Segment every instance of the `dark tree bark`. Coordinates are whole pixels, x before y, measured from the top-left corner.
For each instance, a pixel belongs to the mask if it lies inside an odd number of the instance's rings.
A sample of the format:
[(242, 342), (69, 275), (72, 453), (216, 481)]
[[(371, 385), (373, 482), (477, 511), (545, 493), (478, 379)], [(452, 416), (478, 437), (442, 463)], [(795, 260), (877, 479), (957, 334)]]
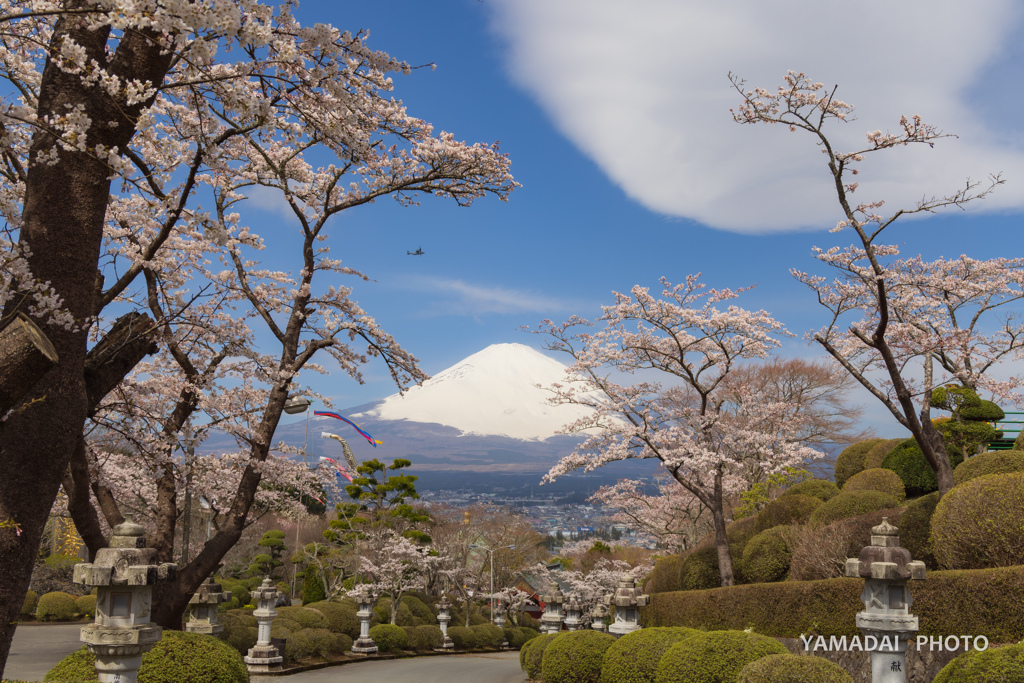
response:
[(19, 313), (11, 322), (0, 331), (0, 417), (15, 406), (58, 361), (58, 355), (50, 341), (38, 326), (26, 315)]
[[(51, 133), (39, 129), (31, 141), (19, 240), (32, 256), (27, 261), (34, 278), (49, 282), (77, 324), (70, 329), (52, 324), (45, 329), (60, 360), (26, 395), (26, 401), (38, 400), (0, 425), (0, 517), (19, 524), (20, 534), (8, 527), (0, 530), (0, 667), (5, 665), (21, 605), (29, 580), (48, 513), (66, 474), (70, 458), (81, 435), (88, 409), (85, 367), (89, 320), (96, 310), (95, 287), (106, 208), (110, 190), (109, 168), (92, 153), (61, 148)], [(92, 124), (87, 133), (90, 151), (97, 145), (127, 149), (140, 113), (151, 101), (130, 104), (59, 69), (50, 59), (44, 67), (36, 112), (40, 121), (81, 105)], [(76, 14), (59, 17), (50, 40), (54, 50), (68, 37), (83, 48), (88, 59), (95, 60), (124, 81), (138, 80), (161, 84), (171, 64), (172, 52), (162, 50), (151, 32), (137, 30), (124, 34), (112, 55), (105, 53), (110, 27), (89, 28), (89, 21)], [(85, 10), (98, 5), (91, 0), (65, 0), (64, 10)], [(56, 150), (56, 164), (36, 163), (40, 156)], [(20, 300), (3, 312), (6, 318), (28, 304)]]

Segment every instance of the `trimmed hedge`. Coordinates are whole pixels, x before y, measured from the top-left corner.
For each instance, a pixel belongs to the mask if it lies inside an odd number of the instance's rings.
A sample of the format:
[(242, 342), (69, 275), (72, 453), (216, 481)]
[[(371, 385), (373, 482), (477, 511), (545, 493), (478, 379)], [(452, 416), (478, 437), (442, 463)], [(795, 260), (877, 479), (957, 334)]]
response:
[(406, 594), (402, 596), (401, 604), (408, 607), (413, 617), (413, 621), (419, 620), (419, 623), (414, 623), (415, 626), (436, 624), (436, 613), (422, 600), (414, 595)]
[(30, 616), (36, 609), (39, 599), (38, 595), (33, 590), (28, 590), (27, 592), (20, 612), (23, 617)]
[(408, 647), (408, 641), (406, 633), (401, 626), (389, 624), (379, 624), (369, 629), (370, 638), (373, 639), (377, 646), (379, 651), (384, 652), (400, 652)]
[(842, 492), (837, 496), (819, 506), (811, 516), (809, 522), (815, 525), (824, 525), (839, 520), (866, 514), (880, 509), (896, 507), (897, 501), (890, 495), (877, 491), (852, 491), (850, 492)]
[(864, 469), (864, 459), (872, 447), (883, 441), (880, 437), (852, 443), (837, 455), (835, 466), (835, 481), (840, 490), (848, 479)]
[[(860, 598), (864, 585), (863, 579), (840, 578), (816, 581), (793, 581), (725, 587), (702, 591), (684, 591), (651, 595), (651, 606), (640, 609), (644, 627), (679, 626), (708, 630), (754, 628), (758, 633), (791, 638), (814, 631), (822, 635), (856, 635), (855, 614), (864, 608)], [(928, 572), (928, 579), (909, 583), (914, 602), (912, 612), (920, 617), (920, 635), (970, 634), (986, 636), (990, 642), (1015, 642), (1024, 638), (1024, 566), (1002, 568)]]
[(852, 676), (840, 666), (824, 658), (803, 656), (791, 654), (773, 654), (759, 659), (745, 666), (740, 673), (736, 683), (854, 683)]
[[(541, 675), (543, 656), (546, 649), (554, 639), (558, 638), (562, 634), (544, 634), (529, 641), (520, 652), (520, 659), (521, 667), (526, 673), (528, 678), (532, 680), (538, 679)], [(449, 628), (449, 635), (455, 640), (451, 632), (455, 629)], [(463, 630), (467, 630), (463, 626)]]
[(969, 651), (960, 655), (947, 664), (933, 680), (933, 683), (973, 683), (981, 681), (998, 683), (1024, 681), (1024, 642), (994, 648), (983, 651)]
[[(882, 460), (882, 467), (894, 471), (903, 481), (906, 495), (913, 497), (919, 496), (938, 490), (937, 479), (935, 474), (914, 438), (904, 440)], [(952, 468), (956, 468), (963, 460), (963, 456), (958, 448), (948, 445), (946, 447)]]
[(827, 480), (814, 478), (806, 480), (798, 483), (788, 488), (780, 497), (784, 497), (792, 495), (809, 495), (815, 497), (824, 502), (832, 498), (840, 492), (839, 487), (834, 483)]
[(477, 647), (496, 649), (501, 647), (504, 637), (502, 629), (494, 624), (489, 623), (469, 627), (477, 635)]
[(76, 604), (76, 596), (63, 592), (57, 591), (42, 595), (39, 599), (36, 609), (36, 618), (40, 621), (73, 621), (79, 613)]
[[(372, 610), (382, 624), (388, 624), (391, 620), (391, 599), (388, 597), (381, 597)], [(400, 626), (409, 626), (420, 625), (415, 622), (413, 614), (408, 605), (403, 602), (399, 603), (395, 618), (395, 625)]]
[(408, 638), (408, 646), (412, 649), (419, 651), (430, 651), (436, 648), (440, 648), (443, 643), (443, 635), (439, 626), (423, 625), (412, 627), (405, 627)]
[[(193, 683), (198, 680), (207, 683), (248, 683), (249, 675), (241, 655), (226, 643), (207, 635), (165, 630), (161, 638), (149, 652), (143, 654), (138, 676), (139, 683)], [(46, 674), (43, 681), (98, 681), (95, 670), (95, 657), (83, 647), (62, 660)]]
[(685, 559), (683, 555), (671, 555), (657, 560), (644, 586), (644, 592), (649, 594), (682, 590), (681, 575), (682, 566)]
[(966, 459), (955, 468), (953, 474), (955, 483), (959, 485), (978, 477), (993, 474), (1024, 472), (1024, 451), (1009, 450), (1001, 451), (985, 452)]
[(323, 601), (304, 606), (305, 609), (316, 611), (325, 616), (327, 628), (337, 633), (343, 633), (354, 639), (358, 637), (360, 628), (359, 620), (356, 614), (358, 609), (356, 605), (350, 602), (339, 602)]
[(883, 468), (864, 469), (846, 481), (842, 490), (846, 492), (859, 491), (878, 491), (890, 495), (898, 502), (902, 502), (906, 497), (906, 492), (901, 477), (891, 470)]
[[(684, 556), (680, 566), (680, 585), (682, 590), (697, 590), (721, 586), (721, 579), (714, 533), (707, 535), (689, 554)], [(733, 567), (734, 580), (739, 583), (743, 582), (742, 562), (743, 552), (747, 543), (757, 532), (757, 516), (751, 516), (729, 523), (726, 530)]]
[(792, 524), (801, 524), (807, 522), (812, 514), (824, 502), (820, 498), (810, 495), (796, 493), (783, 496), (769, 503), (758, 513), (755, 526), (758, 533), (773, 527)]
[(906, 439), (901, 438), (896, 438), (881, 441), (870, 449), (864, 459), (864, 469), (869, 469), (880, 468), (885, 457), (897, 446)]
[(900, 545), (910, 551), (913, 559), (923, 561), (929, 569), (937, 568), (938, 564), (933, 552), (930, 538), (931, 528), (931, 521), (937, 504), (940, 499), (940, 494), (936, 491), (909, 502), (898, 523)]
[(303, 628), (328, 628), (328, 620), (323, 612), (304, 606), (289, 606), (277, 608), (278, 617), (274, 620), (281, 619), (287, 619), (298, 623)]
[(616, 640), (605, 653), (601, 674), (601, 683), (653, 683), (658, 664), (664, 655), (674, 644), (691, 635), (699, 633), (697, 630), (683, 627), (657, 627), (639, 629)]
[(788, 650), (775, 639), (755, 633), (747, 633), (743, 631), (718, 631), (691, 635), (672, 646), (658, 663), (655, 683), (676, 683), (683, 680), (689, 683), (734, 683), (745, 666), (762, 657), (773, 654), (788, 654)]
[(351, 647), (352, 641), (347, 635), (335, 633), (325, 628), (307, 628), (294, 632), (287, 637), (285, 656), (287, 660), (292, 661), (314, 657), (327, 658), (332, 655), (339, 655)]
[(543, 653), (541, 669), (544, 683), (597, 683), (601, 676), (603, 660), (606, 652), (616, 639), (612, 635), (590, 630), (580, 630), (567, 633), (553, 640)]
[(989, 567), (1004, 567), (1024, 564), (1024, 473), (984, 475), (956, 486), (939, 501), (931, 521), (931, 540), (935, 556), (945, 569), (975, 569)]
[(76, 598), (75, 603), (76, 610), (79, 614), (89, 618), (94, 618), (96, 610), (96, 596), (91, 594)]
[(790, 526), (776, 526), (767, 529), (756, 535), (747, 543), (743, 556), (744, 578), (751, 583), (764, 583), (784, 580), (789, 570), (792, 554), (789, 540), (792, 530)]
[(448, 636), (451, 638), (456, 649), (465, 650), (471, 650), (479, 647), (478, 635), (470, 628), (462, 626), (448, 627)]

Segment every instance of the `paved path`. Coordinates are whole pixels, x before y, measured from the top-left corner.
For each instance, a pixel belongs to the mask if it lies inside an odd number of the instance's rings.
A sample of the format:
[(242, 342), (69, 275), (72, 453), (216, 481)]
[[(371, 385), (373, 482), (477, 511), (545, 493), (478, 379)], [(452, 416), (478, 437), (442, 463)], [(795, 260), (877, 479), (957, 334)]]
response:
[[(525, 676), (519, 667), (518, 652), (421, 657), (392, 660), (360, 662), (279, 677), (252, 677), (252, 683), (378, 683), (382, 681), (396, 683), (523, 683)], [(76, 624), (22, 625), (17, 628), (3, 678), (16, 680), (39, 681), (61, 659), (82, 646), (79, 637), (83, 623)]]

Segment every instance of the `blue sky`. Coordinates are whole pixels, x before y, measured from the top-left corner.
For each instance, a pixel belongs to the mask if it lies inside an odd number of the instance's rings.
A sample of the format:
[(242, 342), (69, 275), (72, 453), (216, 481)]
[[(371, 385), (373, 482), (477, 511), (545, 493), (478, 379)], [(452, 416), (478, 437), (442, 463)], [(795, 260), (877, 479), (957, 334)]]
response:
[[(897, 151), (863, 167), (860, 195), (888, 199), (890, 208), (956, 189), (965, 179), (1002, 171), (1008, 183), (971, 211), (897, 224), (889, 240), (904, 244), (904, 255), (993, 257), (1020, 255), (1019, 213), (1024, 203), (1024, 142), (1018, 85), (1024, 73), (1021, 8), (1011, 0), (975, 2), (967, 13), (961, 3), (858, 2), (733, 0), (717, 3), (598, 0), (380, 0), (370, 3), (304, 0), (297, 13), (303, 23), (327, 22), (347, 30), (370, 29), (370, 46), (413, 64), (437, 64), (395, 79), (395, 94), (414, 114), (466, 141), (500, 142), (520, 187), (506, 204), (487, 198), (466, 209), (432, 197), (409, 209), (385, 201), (349, 212), (332, 226), (333, 253), (375, 280), (355, 285), (354, 298), (433, 374), (492, 343), (517, 342), (539, 347), (540, 339), (517, 331), (544, 318), (595, 317), (614, 291), (702, 272), (710, 287), (757, 285), (738, 305), (769, 310), (799, 336), (786, 344), (783, 355), (818, 356), (800, 337), (824, 320), (810, 293), (791, 279), (789, 268), (815, 269), (810, 248), (849, 244), (849, 234), (828, 234), (838, 217), (827, 173), (810, 137), (774, 128), (736, 125), (729, 116), (738, 99), (727, 79), (731, 70), (754, 84), (774, 89), (789, 68), (839, 88), (838, 97), (857, 105), (858, 120), (834, 131), (841, 141), (858, 144), (867, 130), (894, 128), (901, 114), (918, 114), (958, 137), (928, 150)], [(305, 378), (343, 409), (394, 393), (382, 365), (367, 367), (363, 387), (342, 376)], [(899, 435), (900, 427), (864, 399), (870, 419), (883, 435)], [(420, 246), (425, 256), (405, 255)]]

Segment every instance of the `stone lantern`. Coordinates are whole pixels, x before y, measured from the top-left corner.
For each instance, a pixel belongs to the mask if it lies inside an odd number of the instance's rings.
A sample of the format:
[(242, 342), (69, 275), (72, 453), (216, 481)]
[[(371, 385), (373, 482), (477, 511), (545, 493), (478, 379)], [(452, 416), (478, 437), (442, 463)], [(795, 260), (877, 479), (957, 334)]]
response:
[(223, 624), (218, 623), (218, 605), (230, 599), (230, 595), (221, 591), (221, 585), (213, 582), (213, 577), (209, 577), (190, 598), (187, 608), (187, 620), (184, 631), (217, 636), (224, 628)]
[(373, 613), (372, 608), (376, 598), (369, 587), (363, 584), (356, 598), (359, 605), (359, 609), (356, 614), (360, 621), (360, 635), (351, 648), (352, 653), (366, 655), (377, 653), (378, 649), (375, 643), (369, 634), (369, 624)]
[(505, 636), (504, 626), (506, 622), (506, 609), (503, 601), (499, 601), (494, 608), (494, 624), (498, 627), (502, 629), (503, 636), (502, 649), (508, 649), (509, 645)]
[(450, 611), (451, 605), (448, 601), (446, 596), (442, 596), (441, 601), (437, 604), (438, 614), (437, 620), (438, 620), (443, 637), (443, 643), (441, 648), (436, 648), (441, 651), (454, 650), (454, 644), (447, 632), (448, 626), (451, 619)]
[(906, 668), (907, 640), (919, 630), (918, 618), (908, 613), (913, 601), (908, 590), (907, 580), (925, 579), (926, 569), (922, 561), (912, 561), (910, 551), (899, 546), (898, 527), (888, 524), (888, 517), (883, 517), (882, 523), (871, 530), (871, 545), (864, 547), (857, 558), (847, 558), (845, 566), (845, 576), (865, 579), (865, 586), (861, 596), (865, 609), (856, 615), (856, 625), (865, 636), (865, 650), (871, 650), (872, 683), (905, 683), (907, 679)]
[(609, 612), (605, 605), (598, 603), (594, 607), (590, 613), (590, 617), (592, 621), (591, 625), (591, 629), (603, 633), (607, 627), (604, 621), (605, 617), (608, 616)]
[(615, 636), (625, 635), (641, 628), (639, 624), (639, 608), (648, 605), (649, 596), (640, 594), (641, 589), (636, 588), (634, 578), (628, 577), (620, 580), (619, 585), (614, 594), (606, 597), (605, 604), (615, 606), (614, 621), (608, 631)]
[(560, 632), (564, 615), (562, 611), (562, 606), (564, 599), (564, 594), (560, 591), (556, 582), (552, 581), (548, 590), (548, 594), (539, 596), (541, 601), (545, 603), (544, 613), (541, 618), (542, 627), (541, 632), (547, 634)]
[(565, 608), (566, 613), (565, 624), (569, 631), (574, 631), (580, 629), (583, 623), (583, 609), (578, 600), (577, 596), (574, 594), (570, 596)]
[(251, 592), (251, 598), (257, 606), (253, 613), (258, 623), (258, 635), (256, 645), (248, 651), (248, 655), (243, 658), (250, 673), (262, 673), (282, 670), (283, 656), (271, 642), (271, 624), (277, 613), (275, 606), (280, 593), (268, 577), (263, 580), (261, 586)]
[(74, 566), (73, 582), (97, 589), (95, 622), (81, 629), (81, 639), (96, 659), (95, 667), (100, 682), (135, 683), (143, 652), (149, 651), (162, 635), (161, 627), (151, 622), (152, 588), (158, 581), (174, 580), (178, 566), (171, 563), (156, 564), (156, 549), (145, 547), (144, 528), (135, 523), (132, 515), (127, 515), (124, 522), (114, 527), (109, 547), (98, 550), (94, 563), (79, 563)]

